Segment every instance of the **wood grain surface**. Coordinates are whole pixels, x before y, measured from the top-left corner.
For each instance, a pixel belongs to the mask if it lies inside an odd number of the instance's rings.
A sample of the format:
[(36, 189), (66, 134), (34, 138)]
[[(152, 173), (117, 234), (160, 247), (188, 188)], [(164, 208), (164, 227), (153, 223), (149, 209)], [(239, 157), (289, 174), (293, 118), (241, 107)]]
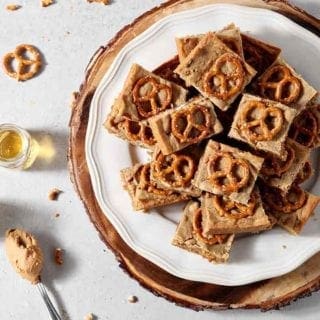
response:
[(70, 125), (69, 148), (69, 170), (73, 184), (83, 203), (92, 222), (98, 231), (101, 238), (114, 253), (120, 265), (126, 272), (143, 286), (155, 294), (163, 297), (177, 304), (197, 310), (209, 308), (217, 310), (231, 308), (259, 308), (263, 310), (275, 309), (287, 304), (296, 299), (310, 294), (320, 288), (320, 252), (294, 271), (283, 276), (243, 286), (231, 287), (209, 284), (181, 279), (170, 274), (140, 256), (128, 247), (105, 216), (97, 203), (92, 187), (85, 156), (85, 138), (91, 101), (98, 84), (114, 59), (123, 46), (158, 20), (173, 13), (213, 3), (234, 3), (248, 6), (265, 8), (280, 12), (320, 36), (320, 21), (302, 10), (290, 4), (286, 1), (250, 0), (171, 0), (147, 12), (125, 27), (107, 44), (99, 48), (89, 63), (86, 72), (86, 76), (78, 91), (74, 95)]

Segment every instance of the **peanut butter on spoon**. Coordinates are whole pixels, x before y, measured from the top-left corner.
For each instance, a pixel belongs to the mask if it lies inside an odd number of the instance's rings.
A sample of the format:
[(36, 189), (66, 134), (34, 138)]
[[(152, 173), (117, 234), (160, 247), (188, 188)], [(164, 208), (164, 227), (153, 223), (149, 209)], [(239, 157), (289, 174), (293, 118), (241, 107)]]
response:
[(6, 253), (10, 263), (18, 274), (23, 278), (29, 281), (33, 284), (36, 284), (40, 282), (40, 275), (43, 268), (44, 260), (42, 251), (36, 239), (30, 234), (23, 230), (19, 229), (10, 229), (6, 231), (5, 244)]

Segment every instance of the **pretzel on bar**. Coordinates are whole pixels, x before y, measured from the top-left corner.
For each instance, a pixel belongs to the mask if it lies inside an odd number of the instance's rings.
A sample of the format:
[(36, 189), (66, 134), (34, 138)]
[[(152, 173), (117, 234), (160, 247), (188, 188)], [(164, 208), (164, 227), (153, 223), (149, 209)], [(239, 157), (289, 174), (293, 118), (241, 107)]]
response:
[(199, 142), (203, 139), (209, 134), (213, 124), (214, 119), (209, 111), (205, 106), (199, 105), (192, 105), (187, 111), (185, 110), (178, 111), (173, 114), (171, 120), (171, 130), (173, 135), (178, 139), (180, 143), (195, 143)]
[(160, 83), (154, 78), (150, 76), (146, 76), (141, 78), (136, 82), (132, 92), (133, 102), (136, 104), (138, 113), (144, 118), (148, 118), (157, 114), (165, 110), (170, 106), (172, 99), (172, 88), (165, 84)]
[(153, 164), (154, 171), (157, 178), (164, 182), (169, 184), (173, 187), (183, 187), (189, 184), (194, 175), (196, 169), (194, 160), (190, 156), (184, 155), (175, 154), (167, 155), (166, 156), (161, 153), (160, 152)]
[(222, 196), (214, 195), (213, 198), (213, 204), (218, 214), (222, 217), (224, 217), (232, 219), (238, 219), (245, 218), (254, 214), (257, 202), (257, 195), (254, 191), (250, 197), (249, 203), (245, 205), (233, 201)]
[(208, 173), (211, 184), (216, 188), (221, 191), (228, 194), (233, 192), (237, 192), (248, 184), (250, 176), (250, 171), (248, 162), (244, 159), (236, 158), (229, 152), (220, 152), (210, 157), (208, 161)]
[(228, 235), (224, 235), (218, 234), (213, 236), (209, 238), (204, 236), (203, 234), (202, 223), (202, 210), (203, 209), (199, 208), (194, 212), (193, 219), (193, 224), (192, 222), (193, 227), (193, 231), (201, 241), (209, 245), (220, 244), (224, 243)]
[(249, 140), (253, 142), (262, 141), (269, 141), (273, 139), (282, 129), (284, 121), (284, 117), (283, 112), (281, 109), (274, 106), (268, 106), (264, 103), (260, 101), (248, 101), (243, 108), (243, 111), (241, 115), (241, 129)]
[(283, 65), (275, 65), (268, 69), (262, 76), (260, 80), (259, 86), (261, 95), (272, 100), (278, 101), (284, 104), (288, 104), (296, 102), (299, 98), (302, 90), (302, 86), (300, 80), (293, 75), (292, 74), (289, 68)]
[[(245, 73), (241, 59), (237, 56), (230, 53), (226, 53), (217, 59), (211, 68), (204, 76), (203, 82), (204, 84), (204, 91), (209, 95), (215, 96), (217, 98), (225, 101), (229, 99), (239, 92), (242, 88), (245, 80)], [(230, 68), (230, 70), (226, 70), (226, 68)]]

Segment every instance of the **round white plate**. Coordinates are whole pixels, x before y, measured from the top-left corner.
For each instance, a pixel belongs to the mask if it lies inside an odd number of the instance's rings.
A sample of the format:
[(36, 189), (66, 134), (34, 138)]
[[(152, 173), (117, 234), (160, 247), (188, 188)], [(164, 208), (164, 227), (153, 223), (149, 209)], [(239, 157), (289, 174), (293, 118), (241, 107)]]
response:
[[(136, 161), (146, 162), (149, 158), (146, 151), (132, 146), (107, 132), (102, 126), (114, 100), (120, 91), (132, 63), (138, 63), (150, 70), (173, 57), (176, 53), (174, 37), (190, 34), (204, 33), (210, 30), (217, 30), (232, 22), (236, 23), (242, 30), (281, 47), (284, 58), (314, 86), (320, 89), (320, 79), (318, 67), (320, 63), (320, 40), (313, 34), (281, 15), (267, 10), (231, 5), (219, 5), (207, 6), (171, 15), (159, 21), (129, 43), (123, 48), (104, 77), (95, 93), (92, 102), (86, 140), (86, 155), (95, 195), (102, 210), (128, 245), (139, 254), (170, 273), (185, 279), (232, 286), (245, 284), (281, 275), (295, 269), (320, 249), (320, 222), (313, 217), (299, 237), (292, 236), (280, 228), (254, 236), (239, 239), (235, 242), (231, 252), (230, 260), (227, 264), (214, 265), (199, 256), (170, 245), (183, 205), (175, 205), (165, 209), (153, 210), (149, 215), (133, 211), (129, 196), (122, 188), (119, 176), (120, 169), (131, 166)], [(313, 187), (313, 193), (319, 192), (319, 187)]]

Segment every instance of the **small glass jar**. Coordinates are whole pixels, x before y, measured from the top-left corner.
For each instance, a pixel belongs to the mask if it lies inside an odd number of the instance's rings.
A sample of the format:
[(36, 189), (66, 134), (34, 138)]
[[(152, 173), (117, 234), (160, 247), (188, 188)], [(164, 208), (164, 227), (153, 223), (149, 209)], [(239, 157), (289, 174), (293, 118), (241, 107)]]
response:
[(23, 129), (18, 126), (11, 124), (0, 124), (0, 166), (7, 168), (25, 169), (31, 166), (37, 156), (37, 148), (37, 143), (30, 135), (27, 131)]

